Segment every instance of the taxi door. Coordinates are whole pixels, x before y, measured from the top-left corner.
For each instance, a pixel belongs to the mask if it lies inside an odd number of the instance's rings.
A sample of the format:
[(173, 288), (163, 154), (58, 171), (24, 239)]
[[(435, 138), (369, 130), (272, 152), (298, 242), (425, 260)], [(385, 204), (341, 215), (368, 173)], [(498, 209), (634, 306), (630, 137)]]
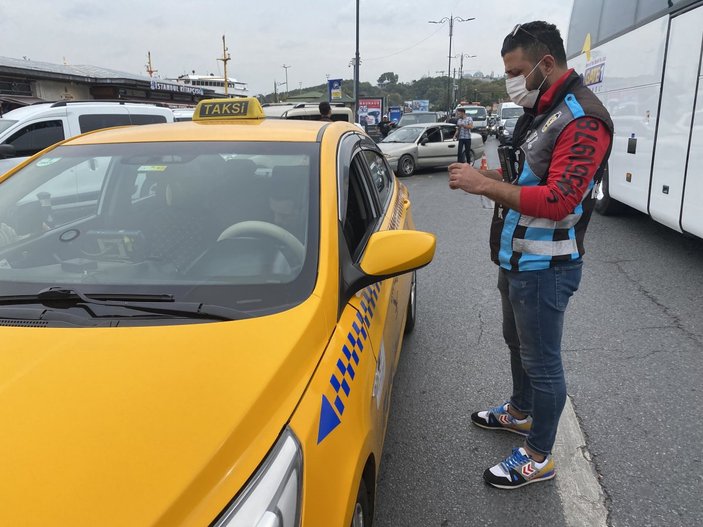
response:
[[(308, 392), (291, 424), (303, 443), (306, 454), (303, 489), (311, 499), (303, 501), (303, 525), (349, 525), (360, 488), (368, 493), (369, 501), (373, 501), (389, 406), (389, 394), (402, 323), (395, 308), (402, 280), (390, 279), (372, 284), (347, 298), (343, 276), (340, 271), (340, 293), (336, 325)], [(372, 141), (358, 134), (348, 134), (342, 141), (339, 151), (338, 199), (339, 267), (359, 262), (369, 237), (376, 231), (390, 228), (393, 218), (393, 204), (400, 191), (390, 169)], [(384, 179), (374, 181), (372, 171)]]

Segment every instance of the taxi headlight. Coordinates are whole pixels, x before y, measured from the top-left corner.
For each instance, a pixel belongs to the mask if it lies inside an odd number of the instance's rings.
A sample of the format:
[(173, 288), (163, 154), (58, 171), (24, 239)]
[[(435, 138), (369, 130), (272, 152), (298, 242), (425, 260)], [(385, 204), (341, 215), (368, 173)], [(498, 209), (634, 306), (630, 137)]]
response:
[(298, 440), (290, 430), (286, 429), (255, 475), (241, 493), (213, 525), (213, 527), (298, 527), (300, 523), (302, 474), (302, 451)]

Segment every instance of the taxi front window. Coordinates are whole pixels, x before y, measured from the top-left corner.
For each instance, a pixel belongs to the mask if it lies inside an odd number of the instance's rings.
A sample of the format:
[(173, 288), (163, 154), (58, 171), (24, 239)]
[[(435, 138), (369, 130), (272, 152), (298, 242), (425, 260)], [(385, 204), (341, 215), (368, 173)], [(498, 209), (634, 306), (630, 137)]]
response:
[(291, 307), (308, 297), (314, 286), (318, 255), (319, 145), (315, 143), (216, 142), (171, 142), (68, 146), (57, 147), (0, 184), (0, 299), (9, 295), (30, 295), (49, 287), (80, 290), (82, 294), (169, 295), (180, 301), (224, 306), (253, 315), (266, 314)]

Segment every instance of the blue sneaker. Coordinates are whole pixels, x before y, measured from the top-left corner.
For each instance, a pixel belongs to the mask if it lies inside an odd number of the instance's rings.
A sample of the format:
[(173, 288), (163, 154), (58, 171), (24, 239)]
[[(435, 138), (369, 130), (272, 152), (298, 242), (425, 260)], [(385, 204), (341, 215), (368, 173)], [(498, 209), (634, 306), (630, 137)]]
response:
[(504, 430), (518, 434), (522, 436), (528, 436), (530, 432), (532, 424), (532, 419), (529, 415), (524, 419), (520, 420), (512, 416), (508, 411), (508, 402), (500, 406), (484, 411), (476, 412), (471, 415), (471, 420), (473, 424), (482, 428), (497, 430)]
[(550, 480), (556, 476), (553, 460), (551, 456), (547, 456), (543, 462), (539, 463), (528, 456), (524, 448), (513, 448), (512, 454), (500, 463), (488, 469), (484, 473), (484, 480), (493, 487), (504, 489), (515, 489), (536, 482)]

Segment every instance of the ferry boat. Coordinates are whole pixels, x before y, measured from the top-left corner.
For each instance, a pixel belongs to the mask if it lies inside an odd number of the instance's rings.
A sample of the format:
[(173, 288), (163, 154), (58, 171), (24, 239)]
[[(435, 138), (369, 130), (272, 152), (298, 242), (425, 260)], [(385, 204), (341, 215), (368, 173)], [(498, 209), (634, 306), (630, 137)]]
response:
[[(206, 75), (196, 75), (195, 73), (182, 75), (174, 79), (166, 79), (174, 82), (188, 86), (201, 87), (214, 90), (216, 96), (225, 96), (225, 80), (223, 76), (215, 76), (214, 74)], [(229, 76), (228, 81), (228, 96), (235, 97), (248, 96), (248, 87), (246, 82), (239, 81)]]

